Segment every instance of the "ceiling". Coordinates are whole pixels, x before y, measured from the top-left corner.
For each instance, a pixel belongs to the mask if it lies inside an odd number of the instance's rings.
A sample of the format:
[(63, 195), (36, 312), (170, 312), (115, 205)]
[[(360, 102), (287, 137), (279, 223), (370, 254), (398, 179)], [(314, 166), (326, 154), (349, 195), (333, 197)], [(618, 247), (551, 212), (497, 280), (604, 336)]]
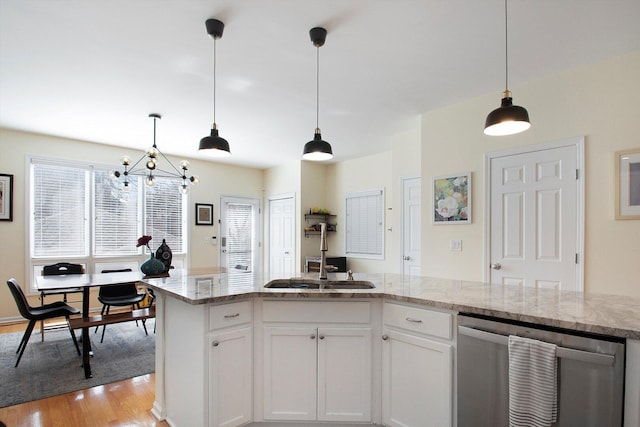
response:
[[(495, 92), (495, 103), (487, 106), (487, 113), (498, 106), (504, 86), (504, 2), (500, 0), (207, 0), (0, 0), (0, 127), (139, 149), (152, 145), (153, 125), (148, 113), (160, 113), (164, 117), (157, 124), (157, 146), (167, 154), (210, 160), (210, 153), (197, 151), (199, 140), (209, 134), (213, 118), (213, 41), (205, 32), (205, 19), (216, 18), (225, 23), (224, 35), (217, 43), (216, 119), (221, 136), (229, 141), (233, 155), (223, 162), (254, 167), (269, 167), (301, 159), (303, 144), (312, 139), (316, 123), (316, 49), (309, 39), (309, 28), (323, 25), (328, 31), (326, 43), (320, 50), (320, 77), (319, 122), (323, 138), (332, 144), (335, 162), (389, 149), (394, 136), (419, 129), (420, 113)], [(640, 49), (640, 0), (512, 0), (509, 4), (509, 87)], [(526, 107), (526, 101), (515, 92), (515, 102)], [(478, 130), (481, 134), (485, 117), (478, 117)]]

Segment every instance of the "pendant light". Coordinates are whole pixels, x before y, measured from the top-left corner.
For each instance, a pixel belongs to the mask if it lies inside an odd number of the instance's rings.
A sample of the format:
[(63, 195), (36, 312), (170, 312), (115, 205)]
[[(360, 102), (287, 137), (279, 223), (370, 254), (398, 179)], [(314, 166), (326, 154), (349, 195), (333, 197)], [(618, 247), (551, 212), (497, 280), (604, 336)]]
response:
[(213, 39), (214, 43), (213, 54), (213, 67), (214, 71), (213, 92), (213, 123), (210, 135), (201, 139), (199, 145), (199, 150), (211, 150), (211, 154), (217, 157), (227, 157), (231, 155), (230, 151), (229, 144), (224, 138), (220, 137), (217, 127), (215, 114), (216, 112), (216, 40), (222, 37), (224, 28), (224, 23), (215, 19), (208, 19), (205, 23), (207, 32)]
[(485, 135), (495, 136), (510, 135), (522, 132), (530, 128), (530, 123), (528, 113), (526, 109), (520, 106), (513, 105), (510, 91), (508, 89), (508, 53), (507, 0), (505, 0), (505, 89), (500, 107), (494, 110), (487, 116), (484, 131)]
[(305, 144), (302, 157), (306, 160), (319, 161), (328, 160), (333, 157), (331, 145), (326, 141), (322, 140), (321, 133), (319, 126), (319, 48), (324, 45), (327, 33), (326, 29), (319, 27), (315, 27), (310, 30), (310, 37), (313, 44), (317, 49), (316, 90), (316, 127), (313, 140), (310, 141)]

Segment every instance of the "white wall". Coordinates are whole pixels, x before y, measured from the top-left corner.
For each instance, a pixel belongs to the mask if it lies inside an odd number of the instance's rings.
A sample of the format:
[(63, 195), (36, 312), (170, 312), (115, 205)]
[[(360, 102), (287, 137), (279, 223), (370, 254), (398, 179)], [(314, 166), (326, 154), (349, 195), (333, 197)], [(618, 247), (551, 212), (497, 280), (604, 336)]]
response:
[[(640, 220), (621, 221), (614, 218), (614, 153), (620, 150), (640, 147), (637, 122), (640, 117), (638, 102), (640, 98), (640, 52), (628, 55), (524, 85), (512, 88), (514, 103), (528, 108), (533, 128), (524, 133), (505, 137), (487, 137), (482, 132), (486, 115), (500, 104), (500, 92), (422, 114), (422, 162), (423, 184), (429, 182), (433, 176), (464, 171), (473, 171), (473, 223), (469, 225), (432, 225), (428, 213), (432, 205), (430, 185), (423, 185), (422, 196), (426, 200), (422, 223), (422, 271), (424, 275), (471, 280), (483, 280), (484, 156), (486, 152), (559, 140), (577, 136), (585, 136), (586, 166), (586, 222), (585, 291), (640, 296)], [(463, 252), (448, 252), (449, 239), (462, 239)]]
[[(4, 244), (0, 245), (0, 270), (3, 282), (13, 276), (22, 284), (25, 280), (27, 257), (25, 198), (28, 194), (26, 187), (26, 155), (43, 156), (110, 164), (116, 168), (122, 155), (128, 155), (132, 158), (136, 158), (143, 153), (129, 149), (16, 131), (0, 129), (0, 173), (14, 174), (13, 222), (0, 221), (0, 237)], [(218, 219), (220, 194), (234, 194), (262, 198), (263, 171), (259, 169), (240, 167), (189, 159), (191, 164), (190, 170), (201, 179), (199, 185), (191, 187), (188, 205), (189, 213), (188, 219), (189, 229), (188, 263), (190, 267), (198, 267), (218, 266), (219, 254), (219, 246), (213, 246), (210, 242), (210, 236), (219, 235)], [(195, 226), (194, 211), (195, 203), (214, 203), (215, 226)], [(0, 288), (0, 319), (18, 316), (17, 309), (6, 285), (2, 284)], [(167, 157), (177, 165), (181, 159), (172, 156)], [(30, 304), (40, 304), (34, 295), (30, 300)]]

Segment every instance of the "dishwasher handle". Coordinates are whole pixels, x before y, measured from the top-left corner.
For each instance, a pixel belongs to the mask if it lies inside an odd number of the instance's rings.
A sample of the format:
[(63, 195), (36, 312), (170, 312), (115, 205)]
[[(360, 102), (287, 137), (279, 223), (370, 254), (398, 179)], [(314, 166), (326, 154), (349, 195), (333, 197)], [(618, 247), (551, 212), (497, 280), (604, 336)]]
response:
[[(613, 366), (615, 362), (615, 356), (608, 354), (591, 352), (557, 346), (556, 357), (580, 361), (587, 363), (609, 366)], [(501, 345), (508, 345), (508, 336), (503, 335), (465, 326), (458, 326), (458, 332), (460, 334)]]

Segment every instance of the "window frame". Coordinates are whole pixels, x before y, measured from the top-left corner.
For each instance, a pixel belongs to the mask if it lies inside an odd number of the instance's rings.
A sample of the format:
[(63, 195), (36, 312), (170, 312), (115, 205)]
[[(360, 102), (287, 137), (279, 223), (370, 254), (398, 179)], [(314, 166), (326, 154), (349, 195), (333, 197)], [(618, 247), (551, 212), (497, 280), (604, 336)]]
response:
[[(385, 193), (384, 188), (380, 188), (370, 190), (351, 192), (345, 193), (345, 222), (344, 231), (345, 255), (349, 258), (355, 258), (381, 260), (385, 260)], [(379, 211), (375, 212), (376, 217), (375, 220), (379, 224), (371, 224), (364, 227), (368, 229), (376, 228), (376, 235), (379, 240), (379, 248), (373, 248), (369, 251), (350, 251), (351, 240), (349, 239), (349, 235), (352, 231), (351, 221), (350, 216), (354, 214), (350, 210), (350, 200), (365, 197), (376, 197), (379, 205)], [(370, 219), (374, 216), (367, 215)]]
[[(135, 262), (138, 266), (149, 257), (149, 251), (144, 247), (137, 248), (137, 253), (125, 256), (119, 255), (96, 255), (95, 210), (95, 171), (108, 172), (113, 169), (113, 165), (102, 164), (50, 157), (27, 155), (26, 160), (26, 179), (25, 188), (28, 194), (25, 199), (26, 227), (26, 238), (25, 257), (26, 277), (29, 284), (27, 294), (38, 294), (34, 278), (39, 275), (43, 266), (59, 262), (70, 262), (84, 265), (87, 273), (99, 272), (105, 265), (127, 264), (127, 268)], [(33, 212), (35, 191), (34, 193), (33, 169), (34, 165), (45, 165), (83, 169), (88, 171), (89, 176), (86, 180), (86, 189), (85, 211), (87, 216), (85, 226), (88, 230), (85, 243), (86, 249), (85, 255), (79, 256), (68, 256), (36, 257), (33, 252), (34, 226), (34, 216)], [(189, 193), (182, 197), (181, 207), (182, 211), (181, 225), (182, 251), (173, 251), (174, 265), (184, 266), (187, 260), (189, 239), (188, 211)], [(145, 186), (140, 176), (137, 216), (139, 235), (143, 235), (146, 225), (146, 197)]]

